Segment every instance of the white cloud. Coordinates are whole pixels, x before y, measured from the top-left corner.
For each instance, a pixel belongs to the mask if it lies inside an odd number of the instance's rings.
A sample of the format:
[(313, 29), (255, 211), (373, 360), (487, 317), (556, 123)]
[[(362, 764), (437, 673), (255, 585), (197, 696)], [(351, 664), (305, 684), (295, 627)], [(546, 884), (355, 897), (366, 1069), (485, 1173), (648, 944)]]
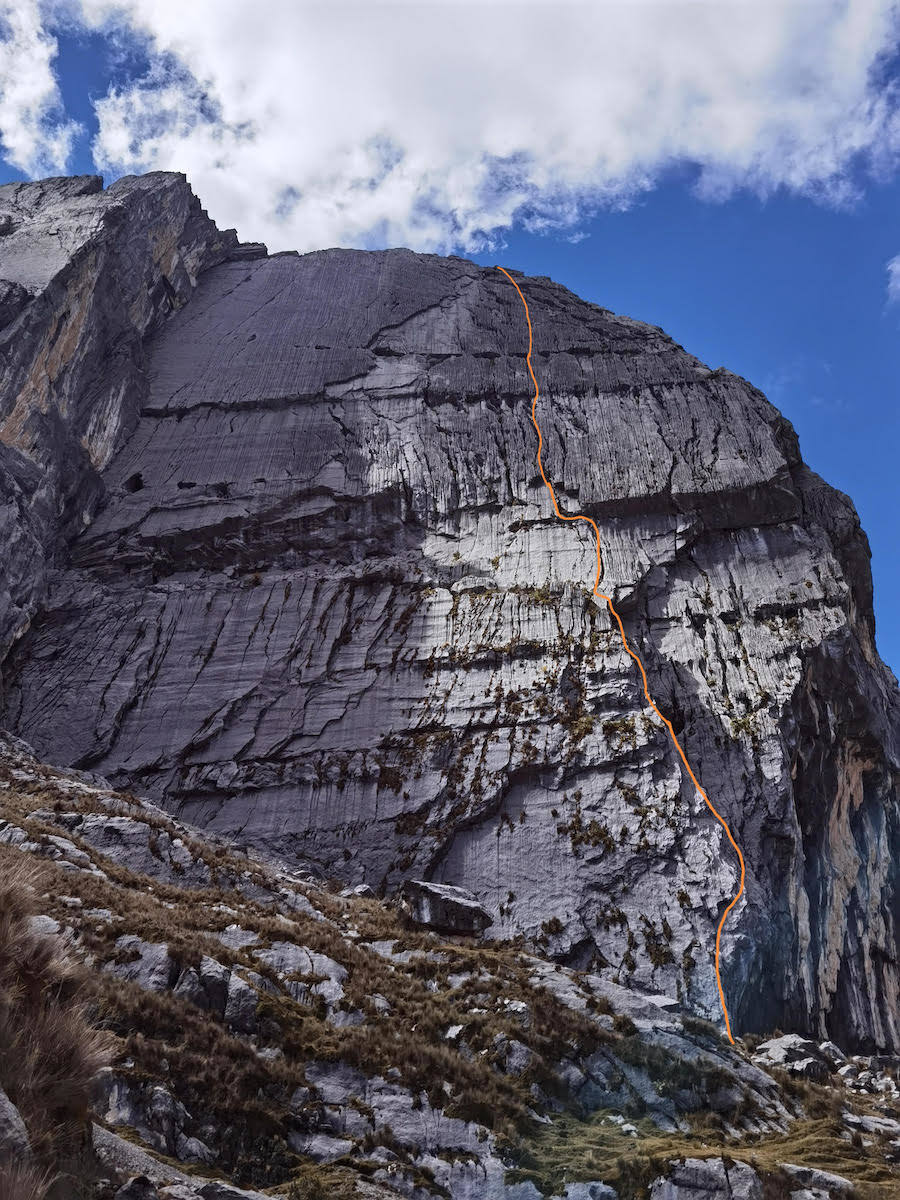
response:
[(746, 186), (765, 196), (782, 186), (840, 204), (854, 199), (861, 169), (893, 170), (900, 143), (897, 93), (875, 76), (879, 58), (897, 43), (897, 0), (647, 0), (525, 3), (418, 0), (414, 2), (265, 0), (68, 0), (92, 28), (128, 28), (150, 48), (151, 72), (96, 103), (100, 129), (93, 148), (98, 167), (109, 174), (154, 168), (184, 170), (215, 220), (276, 249), (347, 245), (409, 245), (419, 249), (477, 249), (516, 221), (528, 227), (576, 233), (583, 215), (601, 205), (625, 206), (675, 163), (697, 164), (699, 193), (712, 201)]
[(888, 298), (890, 302), (900, 302), (900, 255), (897, 255), (887, 263), (888, 281)]
[(0, 153), (10, 164), (30, 176), (65, 170), (78, 125), (65, 119), (52, 65), (57, 53), (57, 40), (44, 29), (39, 0), (0, 0), (0, 144)]

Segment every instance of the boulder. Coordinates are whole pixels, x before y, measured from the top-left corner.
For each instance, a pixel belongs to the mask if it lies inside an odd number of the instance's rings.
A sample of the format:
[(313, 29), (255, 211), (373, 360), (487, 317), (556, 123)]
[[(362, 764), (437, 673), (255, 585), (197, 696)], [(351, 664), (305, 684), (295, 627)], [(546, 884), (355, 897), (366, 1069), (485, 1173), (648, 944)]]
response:
[(259, 935), (255, 932), (246, 930), (237, 924), (230, 924), (223, 930), (219, 931), (214, 935), (227, 947), (236, 951), (259, 941)]
[(370, 885), (364, 883), (343, 889), (340, 894), (344, 898), (350, 898), (354, 897), (363, 898), (375, 898), (375, 893)]
[(30, 1155), (29, 1139), (26, 1127), (18, 1110), (3, 1090), (0, 1087), (0, 1160), (4, 1157), (26, 1157)]
[(795, 1180), (804, 1188), (823, 1193), (828, 1197), (832, 1197), (836, 1200), (840, 1197), (848, 1197), (854, 1193), (854, 1184), (844, 1177), (818, 1169), (787, 1163), (779, 1164), (781, 1169)]
[(173, 994), (203, 1009), (208, 1009), (209, 1005), (207, 996), (197, 972), (194, 968), (189, 967), (182, 971), (173, 990)]
[(819, 1043), (818, 1050), (819, 1055), (823, 1058), (835, 1069), (848, 1062), (847, 1057), (841, 1049), (831, 1040)]
[(826, 1083), (831, 1073), (828, 1066), (822, 1059), (815, 1057), (807, 1057), (788, 1064), (785, 1069), (792, 1074), (804, 1077), (818, 1083)]
[(844, 1123), (852, 1128), (872, 1134), (895, 1137), (900, 1135), (900, 1121), (890, 1117), (871, 1114), (857, 1114), (845, 1112), (842, 1119)]
[(520, 1041), (512, 1039), (505, 1048), (504, 1067), (507, 1073), (520, 1076), (532, 1062), (534, 1055), (530, 1048)]
[(819, 1082), (826, 1082), (831, 1074), (832, 1059), (825, 1054), (815, 1042), (796, 1034), (789, 1034), (761, 1043), (752, 1057), (752, 1062), (765, 1069), (778, 1067), (794, 1075), (801, 1076)]
[(208, 956), (204, 955), (201, 959), (197, 971), (198, 976), (206, 997), (209, 1009), (218, 1016), (222, 1016), (226, 1008), (231, 971), (229, 967)]
[(240, 1189), (217, 1180), (205, 1182), (197, 1188), (197, 1196), (204, 1200), (270, 1200), (267, 1196), (257, 1191)]
[(35, 933), (46, 935), (55, 935), (60, 933), (62, 928), (59, 922), (48, 915), (38, 914), (30, 917), (28, 923), (30, 930)]
[(115, 947), (123, 961), (115, 961), (104, 964), (104, 970), (120, 978), (133, 981), (145, 990), (159, 992), (166, 991), (175, 983), (178, 976), (177, 964), (171, 956), (165, 943), (149, 943), (135, 935), (124, 935), (116, 939)]
[(553, 1200), (617, 1200), (617, 1193), (611, 1186), (600, 1181), (596, 1182), (567, 1183), (565, 1191), (561, 1197), (554, 1197)]
[(420, 880), (405, 880), (400, 891), (400, 904), (403, 911), (416, 924), (452, 934), (479, 935), (493, 923), (493, 917), (475, 897), (472, 893), (462, 888)]
[[(145, 1083), (133, 1077), (107, 1069), (100, 1073), (98, 1084), (100, 1099), (98, 1111), (106, 1123), (113, 1126), (126, 1126), (134, 1129), (143, 1142), (159, 1153), (175, 1156), (179, 1139), (184, 1137), (184, 1127), (191, 1117), (182, 1104), (161, 1084)], [(140, 1174), (148, 1174), (145, 1168)]]
[(257, 1009), (260, 991), (270, 991), (274, 990), (269, 982), (255, 972), (244, 971), (245, 978), (233, 970), (229, 978), (227, 998), (224, 1014), (225, 1022), (235, 1031), (248, 1034), (255, 1033), (257, 1026)]
[(343, 998), (343, 985), (348, 973), (345, 967), (328, 956), (288, 942), (276, 941), (269, 948), (254, 952), (254, 956), (284, 977), (295, 975), (324, 977), (311, 986), (297, 980), (288, 981), (288, 989), (297, 1001), (307, 1002), (310, 995), (322, 996), (331, 1008)]
[(204, 1163), (208, 1165), (216, 1164), (217, 1154), (199, 1138), (178, 1134), (175, 1139), (175, 1155), (180, 1162)]
[(688, 1158), (679, 1163), (671, 1163), (668, 1176), (653, 1181), (650, 1191), (650, 1200), (762, 1200), (762, 1183), (756, 1172), (747, 1164), (732, 1161), (727, 1165), (721, 1158), (699, 1159)]
[(145, 1175), (139, 1175), (131, 1178), (115, 1192), (114, 1200), (159, 1200), (159, 1192), (153, 1182)]
[(198, 966), (185, 968), (179, 976), (173, 990), (175, 995), (192, 1003), (203, 1010), (209, 1010), (221, 1017), (226, 1009), (231, 972), (228, 967), (207, 956), (203, 956)]

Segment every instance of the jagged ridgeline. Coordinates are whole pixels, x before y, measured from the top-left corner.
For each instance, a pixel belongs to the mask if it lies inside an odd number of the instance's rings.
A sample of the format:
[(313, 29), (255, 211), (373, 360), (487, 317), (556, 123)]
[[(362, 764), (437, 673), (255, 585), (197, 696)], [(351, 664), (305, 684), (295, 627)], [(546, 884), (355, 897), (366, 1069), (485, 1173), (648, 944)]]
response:
[[(493, 268), (404, 250), (273, 255), (214, 227), (181, 176), (161, 173), (119, 180), (104, 192), (92, 176), (0, 187), (0, 521), (3, 723), (49, 762), (97, 772), (199, 826), (389, 896), (409, 877), (468, 887), (490, 914), (489, 939), (523, 936), (545, 955), (614, 983), (676, 998), (691, 1010), (719, 1020), (713, 958), (716, 920), (738, 885), (736, 856), (684, 773), (606, 610), (590, 597), (594, 552), (588, 534), (555, 520), (536, 466), (523, 314), (513, 287)], [(518, 277), (531, 308), (547, 472), (564, 507), (593, 516), (602, 533), (607, 591), (646, 663), (654, 700), (671, 719), (702, 785), (733, 830), (747, 861), (746, 892), (724, 929), (721, 970), (735, 1032), (792, 1028), (863, 1050), (898, 1048), (898, 707), (896, 681), (875, 652), (868, 547), (851, 502), (804, 466), (791, 425), (743, 378), (704, 366), (659, 330), (589, 304), (547, 279)]]

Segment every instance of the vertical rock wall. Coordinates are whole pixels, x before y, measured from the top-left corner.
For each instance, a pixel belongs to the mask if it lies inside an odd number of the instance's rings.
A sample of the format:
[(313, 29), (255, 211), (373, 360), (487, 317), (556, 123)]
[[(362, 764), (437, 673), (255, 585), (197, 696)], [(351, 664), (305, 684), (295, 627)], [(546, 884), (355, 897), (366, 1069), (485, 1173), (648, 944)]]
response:
[(234, 231), (218, 232), (181, 176), (159, 173), (120, 179), (104, 192), (100, 176), (85, 176), (0, 185), (0, 505), (0, 531), (7, 533), (0, 545), (0, 655), (23, 630), (42, 594), (45, 561), (90, 521), (103, 491), (99, 474), (135, 424), (145, 393), (144, 337), (189, 298), (200, 271), (227, 256), (237, 243)]
[[(738, 886), (734, 854), (687, 778), (604, 609), (591, 599), (591, 540), (553, 518), (536, 466), (521, 304), (503, 276), (459, 259), (391, 252), (328, 251), (224, 262), (204, 272), (194, 297), (146, 340), (147, 383), (132, 406), (100, 401), (102, 411), (135, 414), (91, 426), (96, 404), (71, 397), (67, 410), (101, 473), (104, 497), (93, 523), (73, 539), (67, 567), (54, 570), (43, 611), (11, 656), (4, 720), (52, 761), (94, 769), (198, 822), (310, 862), (324, 872), (392, 891), (409, 873), (472, 888), (494, 916), (494, 936), (528, 935), (549, 954), (627, 985), (672, 993), (712, 1017), (718, 1013), (712, 954), (717, 917)], [(735, 1029), (799, 1028), (867, 1047), (898, 1045), (898, 707), (896, 682), (874, 651), (868, 548), (851, 503), (803, 465), (792, 428), (753, 386), (726, 371), (711, 371), (658, 330), (588, 304), (545, 279), (522, 279), (533, 317), (547, 468), (563, 507), (593, 515), (602, 531), (607, 589), (645, 661), (655, 702), (673, 721), (697, 775), (743, 845), (748, 887), (723, 936), (723, 974)]]

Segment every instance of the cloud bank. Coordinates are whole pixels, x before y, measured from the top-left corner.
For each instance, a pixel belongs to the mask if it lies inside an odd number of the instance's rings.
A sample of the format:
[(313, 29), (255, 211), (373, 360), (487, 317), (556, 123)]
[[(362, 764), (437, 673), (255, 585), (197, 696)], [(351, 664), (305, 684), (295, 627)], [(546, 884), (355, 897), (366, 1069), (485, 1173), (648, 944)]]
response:
[(3, 0), (0, 4), (0, 152), (10, 164), (27, 175), (38, 176), (65, 170), (78, 125), (64, 117), (61, 98), (53, 71), (53, 62), (57, 53), (57, 40), (44, 29), (41, 10), (37, 0)]
[[(442, 251), (483, 249), (515, 223), (577, 237), (580, 222), (597, 207), (629, 205), (673, 166), (691, 164), (699, 194), (713, 201), (745, 187), (765, 196), (782, 187), (838, 204), (851, 202), (865, 173), (892, 171), (900, 145), (900, 103), (884, 57), (896, 44), (900, 24), (896, 0), (782, 0), (776, 3), (684, 0), (566, 3), (429, 1), (308, 3), (296, 0), (59, 0), (43, 10), (46, 25), (15, 33), (40, 51), (28, 94), (0, 107), (0, 131), (16, 165), (58, 160), (65, 150), (65, 127), (45, 120), (56, 99), (52, 77), (52, 23), (62, 13), (87, 28), (142, 44), (150, 69), (94, 102), (99, 125), (93, 148), (95, 164), (108, 176), (151, 169), (183, 169), (215, 220), (278, 248), (395, 245)], [(18, 1), (12, 7), (34, 15), (36, 5)], [(18, 103), (23, 117), (17, 125), (9, 114)]]

